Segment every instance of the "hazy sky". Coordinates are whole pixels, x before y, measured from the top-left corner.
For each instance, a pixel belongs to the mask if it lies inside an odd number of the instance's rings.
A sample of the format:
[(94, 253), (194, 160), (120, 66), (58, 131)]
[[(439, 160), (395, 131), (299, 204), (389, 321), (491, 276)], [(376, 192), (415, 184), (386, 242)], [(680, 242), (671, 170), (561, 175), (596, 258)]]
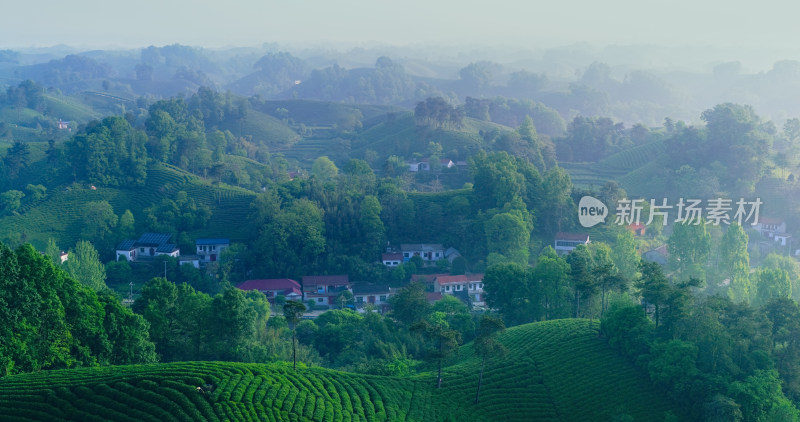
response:
[(796, 18), (800, 9), (800, 2), (773, 0), (743, 2), (724, 0), (552, 0), (548, 1), (524, 0), (237, 0), (128, 0), (72, 0), (68, 2), (49, 0), (5, 1), (0, 10), (4, 19), (0, 29), (0, 48), (66, 44), (84, 47), (126, 46), (137, 47), (178, 43), (197, 46), (216, 47), (233, 45), (252, 46), (268, 42), (295, 44), (327, 42), (366, 43), (371, 41), (400, 45), (416, 43), (445, 44), (511, 44), (531, 47), (560, 45), (582, 41), (598, 44), (654, 44), (673, 45), (696, 44), (712, 46), (757, 48), (767, 46), (791, 48), (797, 39)]

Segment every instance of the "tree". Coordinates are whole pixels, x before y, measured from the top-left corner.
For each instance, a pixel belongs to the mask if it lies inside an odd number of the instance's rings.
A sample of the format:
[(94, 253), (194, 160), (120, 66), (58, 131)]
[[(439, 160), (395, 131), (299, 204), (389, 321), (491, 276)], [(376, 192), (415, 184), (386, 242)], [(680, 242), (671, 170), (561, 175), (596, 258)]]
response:
[(775, 298), (792, 298), (792, 285), (788, 274), (785, 270), (777, 269), (761, 268), (756, 275), (758, 281), (755, 294), (752, 302), (754, 306), (763, 306)]
[(711, 249), (711, 235), (707, 232), (706, 224), (702, 221), (697, 224), (692, 224), (687, 221), (674, 224), (672, 234), (668, 240), (667, 245), (670, 266), (678, 272), (684, 278), (694, 277), (705, 281), (705, 268)]
[(382, 209), (377, 197), (370, 195), (364, 197), (361, 203), (359, 221), (362, 233), (364, 233), (363, 251), (362, 256), (365, 260), (370, 260), (379, 255), (384, 246), (385, 238), (385, 227), (380, 217)]
[[(216, 295), (211, 302), (211, 309), (209, 321), (213, 335), (210, 340), (214, 343), (212, 350), (219, 360), (243, 360), (253, 346), (250, 342), (254, 339), (258, 327), (256, 325), (258, 313), (248, 302), (244, 292), (235, 288), (229, 288)], [(292, 321), (292, 330), (297, 321)], [(265, 299), (264, 295), (260, 295), (261, 299)]]
[(528, 244), (530, 240), (530, 233), (528, 226), (522, 213), (515, 210), (517, 212), (508, 212), (495, 215), (484, 224), (487, 241), (487, 250), (491, 253), (498, 253), (508, 258), (513, 262), (523, 265), (528, 264), (529, 253)]
[(636, 246), (636, 241), (632, 232), (627, 229), (618, 234), (612, 250), (612, 259), (621, 276), (629, 280), (635, 279), (638, 270), (640, 258)]
[(113, 228), (117, 226), (118, 219), (111, 205), (106, 201), (91, 201), (86, 204), (83, 212), (81, 234), (82, 238), (94, 241), (101, 245), (101, 250), (110, 245), (106, 245), (106, 239), (112, 232)]
[(424, 284), (417, 282), (412, 282), (396, 294), (391, 295), (389, 299), (392, 309), (392, 316), (398, 321), (409, 327), (423, 318), (428, 314), (430, 307), (426, 296)]
[(118, 234), (121, 239), (130, 239), (134, 237), (136, 233), (135, 228), (135, 223), (133, 214), (130, 210), (126, 209), (124, 213), (119, 217), (119, 221), (117, 226)]
[(558, 256), (554, 249), (549, 246), (539, 255), (536, 265), (533, 271), (533, 289), (538, 292), (540, 299), (542, 311), (541, 313), (545, 320), (566, 317), (570, 314), (568, 310), (570, 293), (569, 290), (569, 282), (570, 266), (563, 257)]
[(292, 346), (293, 368), (296, 372), (296, 327), (307, 307), (302, 302), (296, 301), (287, 301), (283, 307), (283, 314), (292, 331)]
[(627, 286), (626, 279), (619, 275), (619, 274), (611, 263), (605, 263), (595, 266), (592, 270), (592, 274), (595, 279), (595, 283), (601, 288), (601, 320), (608, 305), (607, 302), (607, 293), (615, 289), (626, 290)]
[(772, 337), (774, 342), (773, 351), (776, 367), (781, 376), (784, 391), (788, 398), (796, 402), (800, 396), (800, 306), (793, 300), (779, 297), (771, 300), (764, 306), (764, 310), (772, 325)]
[(13, 179), (17, 177), (20, 171), (31, 163), (30, 154), (30, 146), (26, 143), (15, 141), (13, 145), (8, 150), (3, 160), (9, 178)]
[(419, 333), (425, 338), (433, 343), (433, 347), (428, 350), (427, 355), (428, 359), (432, 360), (437, 362), (437, 388), (441, 388), (442, 380), (442, 364), (445, 359), (458, 351), (458, 346), (461, 341), (461, 336), (459, 332), (450, 328), (446, 318), (446, 314), (442, 312), (435, 312), (418, 321), (411, 327), (412, 331)]
[(28, 184), (25, 189), (31, 197), (35, 200), (40, 200), (45, 198), (47, 189), (46, 187), (40, 184), (35, 185), (31, 184)]
[(84, 285), (96, 291), (107, 289), (105, 282), (106, 277), (105, 268), (101, 262), (98, 254), (94, 247), (89, 241), (77, 241), (75, 248), (69, 251), (69, 259), (64, 263), (64, 268), (70, 276), (81, 282)]
[(473, 346), (476, 352), (481, 358), (481, 367), (475, 399), (476, 405), (479, 401), (479, 397), (485, 365), (489, 357), (494, 356), (501, 357), (505, 354), (507, 350), (504, 345), (497, 341), (496, 336), (506, 328), (500, 319), (487, 315), (483, 315), (479, 324), (478, 333), (474, 341)]
[(61, 260), (61, 250), (58, 246), (53, 238), (48, 238), (48, 239), (45, 251), (45, 256), (47, 256), (55, 267), (60, 267), (62, 263)]
[(730, 280), (728, 294), (735, 302), (749, 302), (755, 295), (752, 284), (750, 280), (750, 271), (749, 254), (747, 250), (747, 246), (749, 240), (748, 236), (737, 222), (733, 222), (728, 226), (727, 230), (723, 236), (720, 245), (720, 268), (722, 273)]
[(487, 305), (493, 309), (498, 310), (508, 325), (516, 325), (531, 322), (535, 319), (532, 302), (534, 301), (530, 287), (529, 274), (525, 267), (516, 263), (504, 263), (490, 266), (485, 273), (483, 282)]
[(16, 211), (21, 205), (21, 199), (26, 196), (23, 192), (16, 190), (10, 190), (0, 194), (0, 205), (2, 205), (3, 209), (9, 212)]
[(316, 178), (323, 182), (332, 181), (338, 174), (338, 169), (334, 163), (326, 156), (319, 157), (313, 162), (311, 170), (311, 175)]
[(149, 325), (142, 316), (134, 313), (127, 307), (123, 306), (110, 290), (103, 290), (98, 295), (99, 302), (104, 306), (105, 316), (103, 325), (112, 346), (110, 353), (110, 365), (124, 365), (138, 363), (153, 363), (158, 361), (155, 351), (155, 345), (149, 340)]
[(647, 304), (653, 305), (654, 309), (655, 327), (659, 327), (661, 312), (671, 292), (671, 287), (668, 280), (664, 275), (661, 267), (658, 263), (641, 261), (640, 267), (641, 277), (635, 284), (640, 291), (643, 299)]
[(582, 298), (588, 300), (595, 292), (597, 286), (592, 273), (593, 264), (591, 255), (585, 245), (579, 245), (567, 256), (566, 260), (570, 268), (570, 278), (574, 295), (575, 318), (580, 317), (580, 306)]

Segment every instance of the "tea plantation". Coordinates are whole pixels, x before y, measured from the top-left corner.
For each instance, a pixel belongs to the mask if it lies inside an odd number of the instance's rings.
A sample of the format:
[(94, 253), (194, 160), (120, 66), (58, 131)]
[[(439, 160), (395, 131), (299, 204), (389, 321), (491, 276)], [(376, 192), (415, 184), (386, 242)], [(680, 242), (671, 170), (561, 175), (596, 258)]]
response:
[(469, 345), (464, 346), (455, 362), (447, 368), (442, 389), (436, 390), (433, 375), (427, 373), (411, 378), (369, 376), (317, 368), (304, 368), (294, 372), (288, 364), (250, 364), (215, 362), (190, 362), (52, 371), (0, 378), (0, 421), (112, 420), (117, 421), (272, 421), (281, 420), (304, 421), (565, 421), (622, 420), (663, 421), (668, 411), (679, 418), (680, 413), (648, 384), (646, 376), (608, 346), (597, 334), (598, 323), (586, 320), (559, 320), (510, 328), (499, 337), (510, 351), (501, 359), (490, 360), (485, 374), (480, 403), (475, 406), (474, 398), (480, 361)]

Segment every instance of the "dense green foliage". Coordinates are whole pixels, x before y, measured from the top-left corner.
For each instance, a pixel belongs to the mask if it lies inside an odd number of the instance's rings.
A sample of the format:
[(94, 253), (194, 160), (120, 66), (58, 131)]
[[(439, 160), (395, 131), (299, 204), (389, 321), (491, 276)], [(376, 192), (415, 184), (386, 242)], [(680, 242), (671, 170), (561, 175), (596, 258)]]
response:
[(95, 291), (96, 286), (85, 286), (54, 266), (50, 259), (37, 252), (28, 244), (14, 251), (0, 244), (0, 309), (0, 360), (3, 376), (24, 372), (84, 366), (113, 365), (156, 362), (153, 344), (149, 341), (148, 324), (142, 317), (121, 306), (118, 298), (106, 290)]

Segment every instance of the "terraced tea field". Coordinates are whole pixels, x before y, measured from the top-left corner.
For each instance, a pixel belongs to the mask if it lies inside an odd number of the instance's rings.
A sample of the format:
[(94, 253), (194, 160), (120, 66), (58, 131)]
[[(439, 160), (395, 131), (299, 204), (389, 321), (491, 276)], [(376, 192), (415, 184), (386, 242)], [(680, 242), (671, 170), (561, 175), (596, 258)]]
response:
[(671, 404), (651, 387), (645, 375), (610, 348), (597, 335), (598, 323), (586, 320), (560, 320), (515, 327), (500, 335), (500, 339), (510, 351), (504, 358), (490, 361), (484, 379), (480, 403), (473, 403), (480, 361), (469, 345), (464, 346), (453, 364), (446, 369), (442, 389), (436, 390), (433, 374), (427, 373), (411, 378), (369, 376), (316, 368), (304, 368), (294, 372), (288, 364), (246, 364), (215, 362), (192, 362), (51, 371), (0, 378), (0, 420), (13, 421), (113, 420), (118, 421), (283, 421), (603, 421), (628, 415), (637, 421), (663, 421), (667, 410), (677, 413)]

